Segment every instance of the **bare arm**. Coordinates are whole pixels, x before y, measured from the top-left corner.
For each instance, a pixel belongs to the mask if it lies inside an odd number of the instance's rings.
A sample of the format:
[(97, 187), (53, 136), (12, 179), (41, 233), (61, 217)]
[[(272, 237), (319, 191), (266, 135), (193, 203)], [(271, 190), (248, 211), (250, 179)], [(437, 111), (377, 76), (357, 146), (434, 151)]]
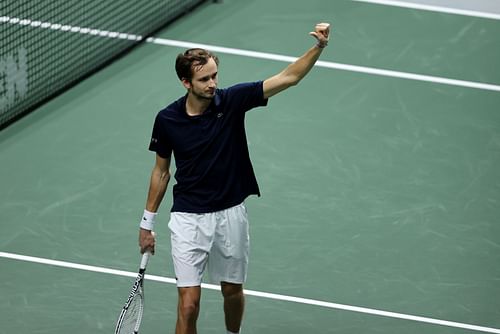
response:
[(155, 164), (151, 174), (150, 183), (146, 205), (146, 210), (153, 212), (157, 212), (166, 191), (167, 187), (170, 177), (170, 158), (166, 159), (161, 157), (157, 154)]
[[(170, 158), (166, 159), (161, 157), (157, 153), (156, 157), (156, 161), (151, 174), (150, 183), (146, 205), (146, 210), (152, 213), (156, 213), (160, 205), (166, 191), (170, 176)], [(151, 230), (140, 228), (139, 235), (139, 245), (142, 254), (147, 250), (151, 251), (154, 255), (155, 240), (154, 235)]]
[(311, 69), (320, 56), (325, 46), (327, 46), (329, 38), (329, 24), (325, 23), (320, 23), (315, 26), (315, 31), (309, 34), (317, 39), (318, 44), (311, 48), (293, 63), (289, 65), (281, 72), (265, 80), (263, 84), (264, 98), (268, 98), (286, 89), (299, 83), (302, 79)]

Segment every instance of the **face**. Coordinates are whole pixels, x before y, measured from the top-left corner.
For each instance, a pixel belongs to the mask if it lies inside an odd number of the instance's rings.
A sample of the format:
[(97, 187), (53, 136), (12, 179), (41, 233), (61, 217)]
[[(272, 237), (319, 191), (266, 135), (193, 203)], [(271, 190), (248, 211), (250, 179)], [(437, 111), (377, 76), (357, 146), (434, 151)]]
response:
[(189, 93), (201, 99), (212, 99), (215, 95), (215, 91), (217, 87), (217, 79), (218, 69), (216, 63), (211, 57), (206, 64), (201, 66), (195, 66), (193, 70), (193, 76), (191, 81), (183, 80), (183, 85), (187, 88)]

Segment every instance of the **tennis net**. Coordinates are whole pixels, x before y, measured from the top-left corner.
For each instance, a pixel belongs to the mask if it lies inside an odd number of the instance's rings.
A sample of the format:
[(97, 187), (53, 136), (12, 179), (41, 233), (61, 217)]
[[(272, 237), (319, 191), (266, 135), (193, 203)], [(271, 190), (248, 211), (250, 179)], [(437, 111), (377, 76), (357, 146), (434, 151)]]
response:
[(142, 41), (149, 35), (205, 0), (149, 0), (145, 1), (123, 0), (104, 1), (98, 0), (55, 0), (41, 1), (7, 0), (0, 3), (0, 129), (9, 124), (20, 116), (32, 110), (41, 103), (61, 92), (103, 66), (111, 60)]

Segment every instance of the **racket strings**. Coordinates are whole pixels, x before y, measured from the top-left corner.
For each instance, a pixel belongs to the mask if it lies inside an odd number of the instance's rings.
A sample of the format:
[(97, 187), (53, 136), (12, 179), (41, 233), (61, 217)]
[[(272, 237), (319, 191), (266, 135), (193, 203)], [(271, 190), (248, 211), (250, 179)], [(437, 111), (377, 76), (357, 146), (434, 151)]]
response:
[(130, 334), (137, 333), (140, 322), (142, 317), (143, 309), (143, 300), (142, 291), (139, 290), (134, 296), (129, 306), (126, 310), (123, 316), (119, 325), (119, 329), (118, 334)]

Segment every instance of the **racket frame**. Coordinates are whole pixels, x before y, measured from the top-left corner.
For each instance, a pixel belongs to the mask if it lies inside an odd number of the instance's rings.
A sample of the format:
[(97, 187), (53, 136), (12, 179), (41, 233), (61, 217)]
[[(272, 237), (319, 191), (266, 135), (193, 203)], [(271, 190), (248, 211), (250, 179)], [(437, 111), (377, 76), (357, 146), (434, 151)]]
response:
[(144, 304), (143, 285), (145, 274), (147, 264), (151, 255), (152, 254), (148, 251), (142, 254), (142, 256), (138, 274), (137, 278), (135, 280), (130, 293), (125, 304), (122, 309), (118, 318), (117, 323), (115, 329), (115, 334), (119, 334), (123, 323), (123, 321), (132, 302), (138, 293), (141, 293), (140, 299), (141, 297), (139, 312), (138, 317), (135, 324), (134, 330), (134, 334), (137, 334), (141, 323), (142, 319)]

